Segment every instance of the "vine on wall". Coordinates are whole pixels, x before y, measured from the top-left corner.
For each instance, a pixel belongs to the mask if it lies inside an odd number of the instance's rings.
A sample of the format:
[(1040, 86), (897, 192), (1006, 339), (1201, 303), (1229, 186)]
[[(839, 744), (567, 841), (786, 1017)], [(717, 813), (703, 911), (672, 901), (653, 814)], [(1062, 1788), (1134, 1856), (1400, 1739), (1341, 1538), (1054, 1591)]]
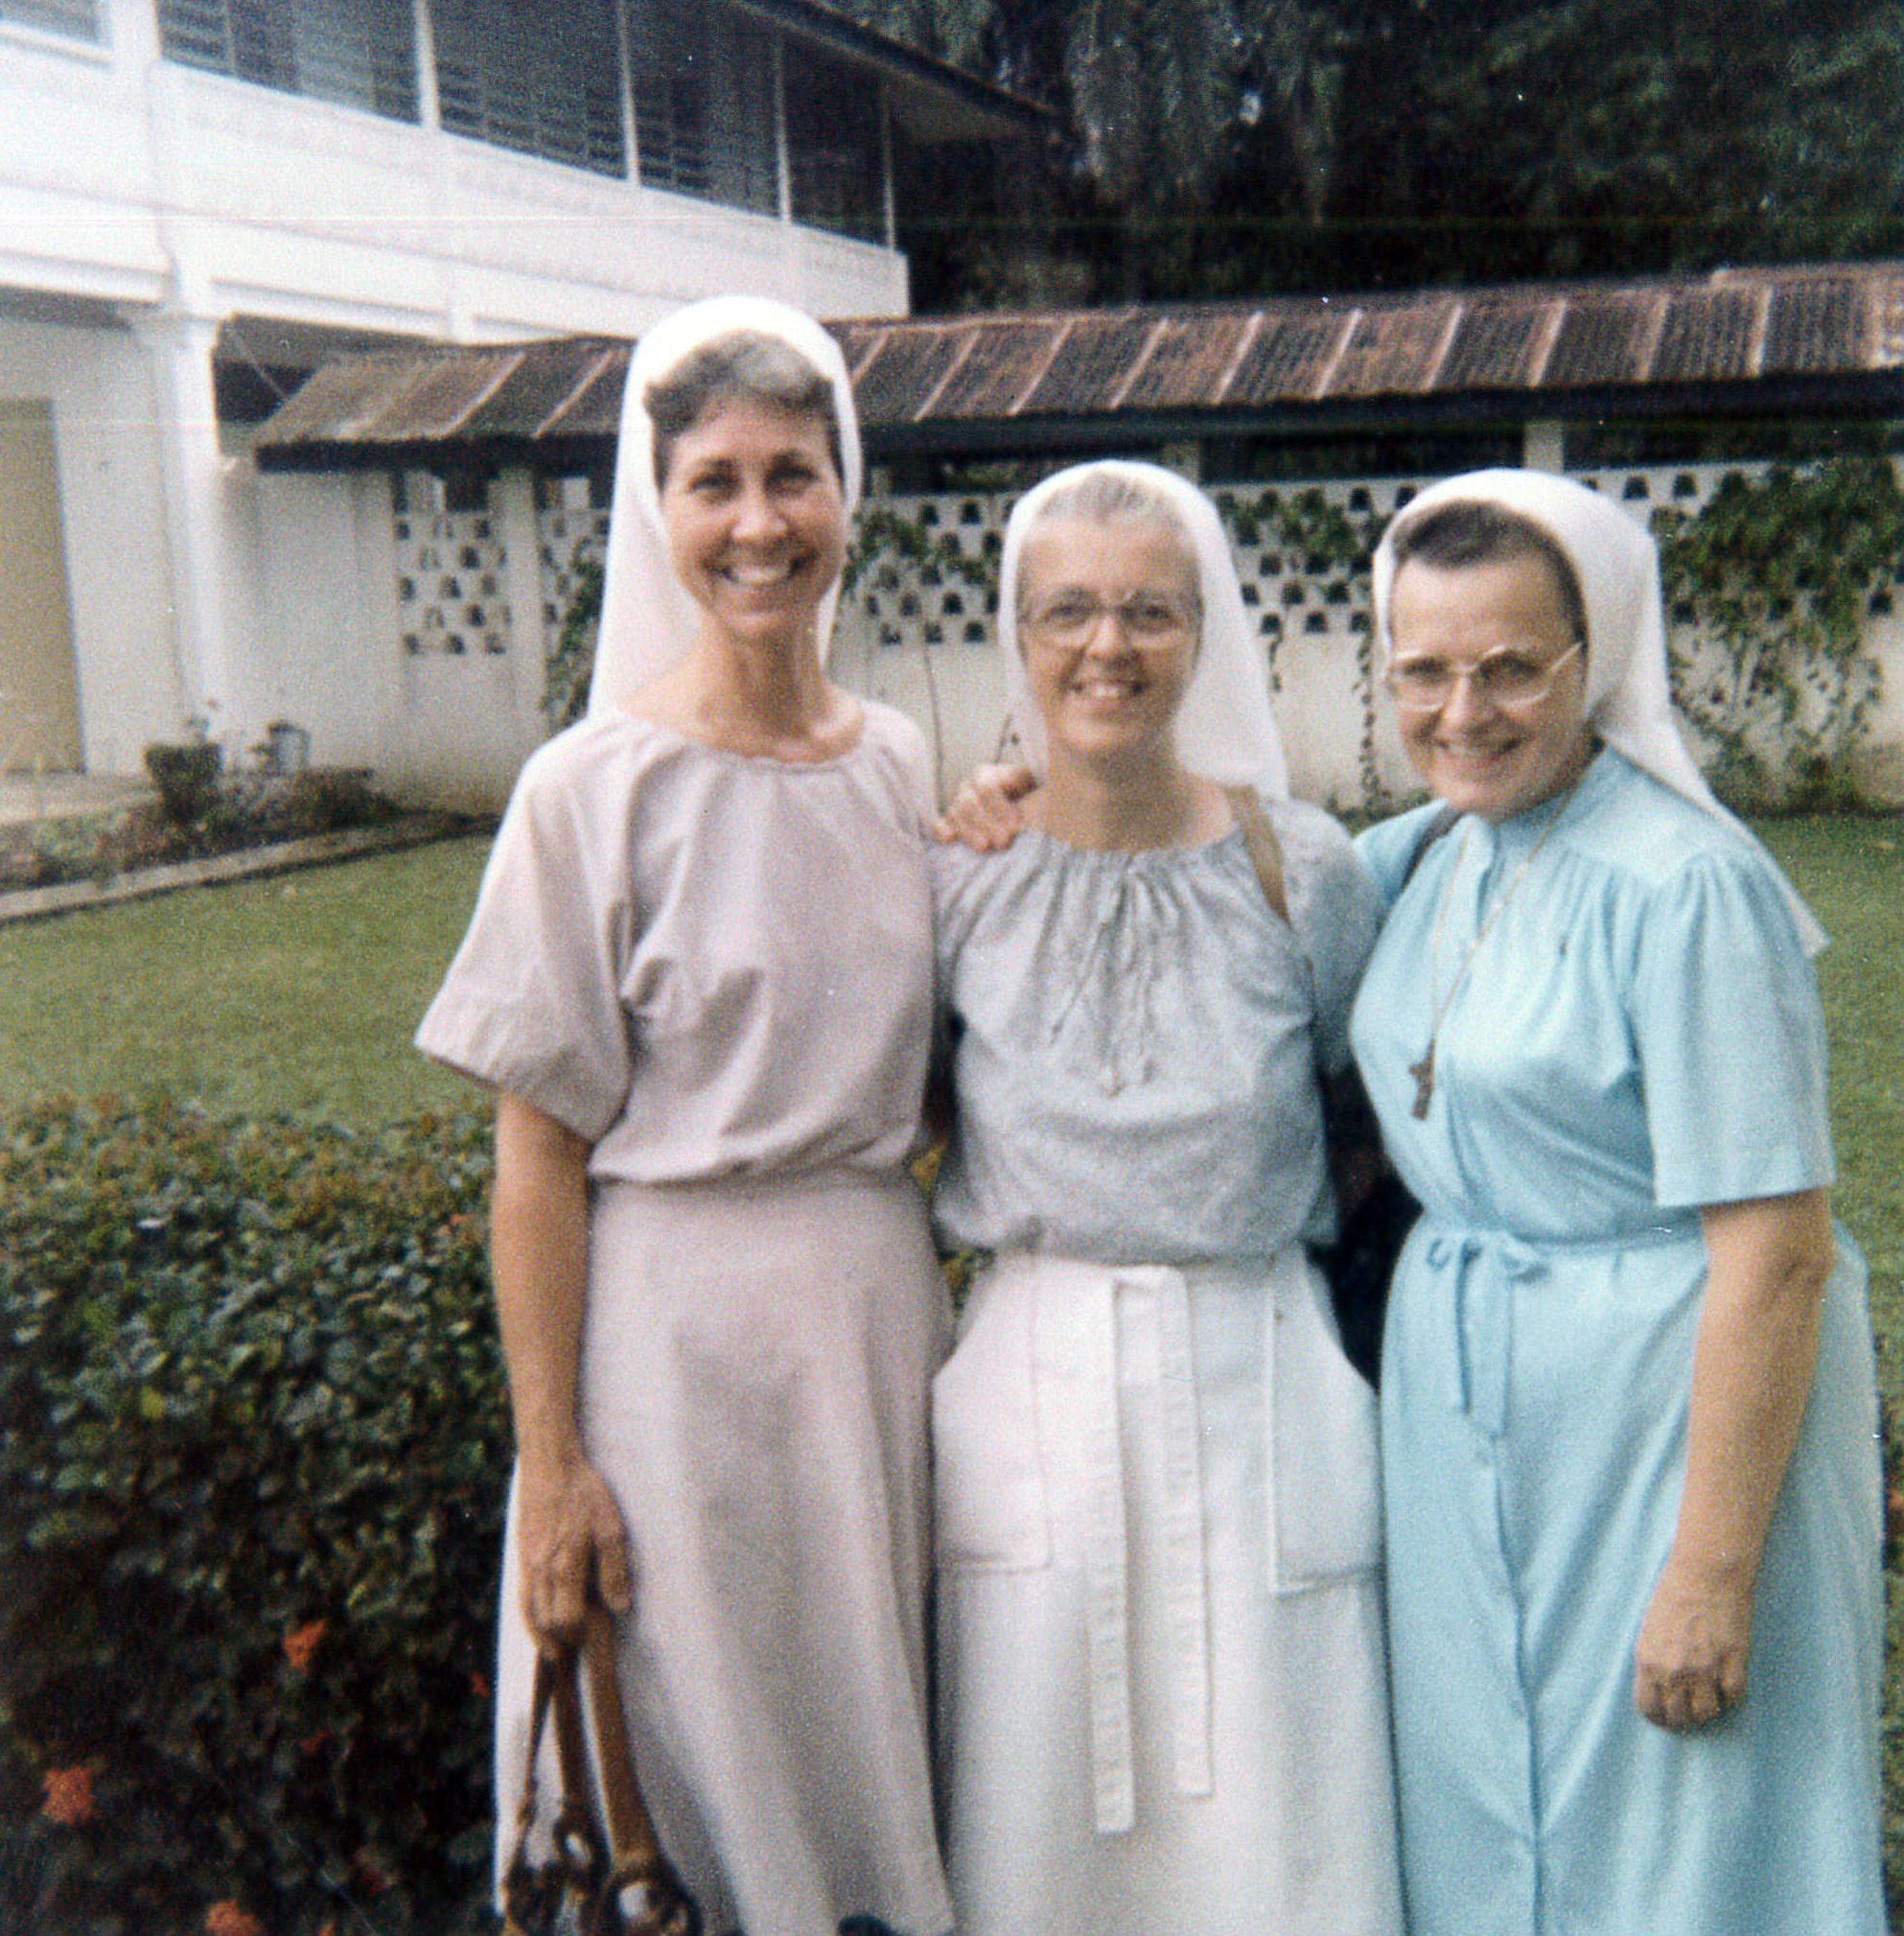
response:
[[(1214, 494), (1234, 548), (1262, 548), (1268, 569), (1278, 570), (1283, 555), (1297, 559), (1307, 579), (1327, 581), (1324, 601), (1351, 606), (1349, 627), (1356, 642), (1356, 695), (1360, 712), (1357, 765), (1363, 807), (1379, 813), (1392, 804), (1376, 754), (1375, 647), (1370, 607), (1370, 565), (1385, 519), (1373, 511), (1347, 510), (1316, 486), (1308, 486), (1288, 499), (1272, 487), (1247, 498), (1221, 489)], [(1281, 630), (1268, 642), (1272, 682)]]
[(572, 569), (575, 586), (546, 661), (543, 710), (552, 731), (559, 731), (580, 719), (586, 710), (601, 608), (604, 564), (590, 540), (577, 545)]
[(1852, 799), (1847, 761), (1879, 691), (1879, 670), (1862, 637), (1865, 616), (1886, 607), (1904, 554), (1904, 495), (1889, 459), (1845, 455), (1802, 470), (1777, 464), (1757, 477), (1730, 471), (1697, 515), (1665, 507), (1653, 513), (1669, 617), (1669, 646), (1676, 701), (1706, 746), (1714, 788), (1742, 805), (1842, 805)]

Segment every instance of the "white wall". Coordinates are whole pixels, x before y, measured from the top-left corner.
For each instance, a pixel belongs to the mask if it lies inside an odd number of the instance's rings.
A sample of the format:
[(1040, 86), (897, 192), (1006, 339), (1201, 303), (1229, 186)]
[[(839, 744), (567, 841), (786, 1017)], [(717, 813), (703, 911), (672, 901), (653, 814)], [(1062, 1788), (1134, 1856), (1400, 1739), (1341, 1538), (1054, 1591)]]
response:
[(129, 331), (24, 323), (0, 315), (0, 397), (51, 402), (85, 764), (96, 772), (136, 772), (148, 740), (178, 735), (186, 711), (172, 620), (173, 598), (163, 484), (152, 426), (155, 405), (147, 359)]

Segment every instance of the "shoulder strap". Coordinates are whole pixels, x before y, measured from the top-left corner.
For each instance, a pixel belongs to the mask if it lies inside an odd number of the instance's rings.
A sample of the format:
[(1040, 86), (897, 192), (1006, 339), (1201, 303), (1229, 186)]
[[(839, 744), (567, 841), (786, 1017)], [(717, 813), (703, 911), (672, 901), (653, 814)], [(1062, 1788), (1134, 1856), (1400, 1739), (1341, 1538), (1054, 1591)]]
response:
[(1428, 823), (1417, 841), (1401, 880), (1400, 887), (1405, 888), (1430, 848), (1452, 828), (1460, 817), (1457, 809), (1445, 805)]
[(1259, 795), (1248, 785), (1235, 785), (1222, 788), (1239, 829), (1242, 832), (1249, 856), (1267, 903), (1286, 924), (1290, 921), (1286, 880), (1279, 843)]

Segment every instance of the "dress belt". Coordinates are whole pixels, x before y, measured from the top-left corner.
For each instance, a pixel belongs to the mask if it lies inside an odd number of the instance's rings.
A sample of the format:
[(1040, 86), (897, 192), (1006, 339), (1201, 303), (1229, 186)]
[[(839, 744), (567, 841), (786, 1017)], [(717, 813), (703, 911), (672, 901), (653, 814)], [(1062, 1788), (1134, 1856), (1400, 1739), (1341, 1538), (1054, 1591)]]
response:
[(1087, 1427), (1086, 1616), (1095, 1824), (1099, 1833), (1127, 1831), (1135, 1820), (1129, 1648), (1128, 1549), (1122, 1444), (1118, 1295), (1121, 1290), (1149, 1294), (1157, 1316), (1164, 1505), (1163, 1545), (1174, 1789), (1188, 1795), (1213, 1792), (1208, 1596), (1197, 1397), (1194, 1374), (1187, 1278), (1171, 1266), (1105, 1267), (1044, 1258), (1035, 1261), (1040, 1352), (1090, 1370), (1086, 1382)]
[(1515, 1295), (1547, 1276), (1551, 1258), (1604, 1255), (1698, 1241), (1698, 1225), (1679, 1220), (1606, 1240), (1527, 1240), (1500, 1230), (1423, 1224), (1419, 1253), (1440, 1294), (1439, 1307), (1445, 1314), (1445, 1391), (1448, 1404), (1489, 1436), (1498, 1437), (1506, 1430)]

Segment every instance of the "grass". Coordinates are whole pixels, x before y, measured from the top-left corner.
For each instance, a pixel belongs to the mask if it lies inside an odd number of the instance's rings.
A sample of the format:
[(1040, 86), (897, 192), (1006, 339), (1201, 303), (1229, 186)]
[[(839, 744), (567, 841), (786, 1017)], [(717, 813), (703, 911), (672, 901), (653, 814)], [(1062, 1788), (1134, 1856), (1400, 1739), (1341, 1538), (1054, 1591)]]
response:
[(408, 1042), (469, 920), (488, 840), (475, 837), (320, 869), (0, 928), (0, 1106), (57, 1090), (85, 1094), (154, 1084), (233, 1112), (291, 1111), (368, 1126), (471, 1097), (470, 1085), (426, 1062)]
[(1887, 1399), (1904, 1421), (1904, 1191), (1898, 1183), (1904, 1161), (1904, 819), (1809, 816), (1767, 823), (1758, 829), (1832, 937), (1817, 963), (1832, 1052), (1831, 1104), (1839, 1179), (1833, 1205), (1864, 1248), (1870, 1266), (1874, 1328), (1880, 1341), (1880, 1378)]

